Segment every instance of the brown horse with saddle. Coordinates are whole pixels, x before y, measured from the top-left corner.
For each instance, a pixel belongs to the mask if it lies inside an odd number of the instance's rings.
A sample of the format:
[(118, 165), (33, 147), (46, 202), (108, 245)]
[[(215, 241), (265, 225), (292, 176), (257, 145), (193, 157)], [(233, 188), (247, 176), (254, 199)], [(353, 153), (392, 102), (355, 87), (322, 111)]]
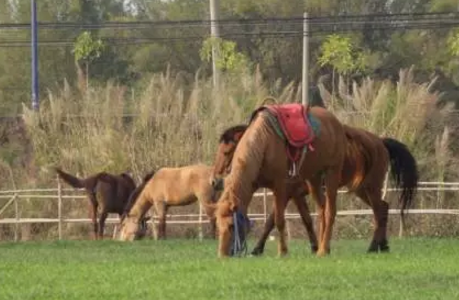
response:
[[(329, 253), (331, 233), (336, 213), (336, 198), (347, 145), (343, 127), (339, 120), (330, 112), (323, 108), (313, 107), (308, 110), (306, 119), (303, 105), (289, 104), (264, 106), (254, 112), (250, 124), (241, 138), (234, 152), (230, 174), (225, 178), (223, 193), (218, 202), (216, 214), (219, 231), (219, 256), (226, 256), (230, 254), (231, 240), (234, 233), (233, 228), (239, 225), (234, 215), (245, 216), (254, 192), (258, 187), (256, 183), (261, 179), (274, 193), (274, 217), (276, 226), (279, 232), (278, 255), (285, 255), (288, 251), (285, 232), (285, 210), (289, 197), (286, 181), (288, 176), (298, 177), (300, 181), (308, 181), (309, 187), (312, 194), (318, 196), (322, 181), (325, 186), (325, 201), (317, 200), (320, 219), (319, 230), (319, 239), (317, 255), (321, 256)], [(286, 134), (281, 129), (280, 121), (288, 128), (295, 128), (286, 131), (289, 144), (296, 145), (300, 144), (305, 147), (286, 147)], [(320, 125), (320, 134), (316, 131)]]
[[(389, 250), (386, 234), (387, 228), (388, 204), (381, 199), (381, 191), (390, 161), (391, 169), (396, 185), (402, 187), (402, 193), (400, 199), (402, 206), (401, 212), (410, 205), (416, 188), (418, 179), (416, 163), (413, 157), (404, 144), (395, 140), (386, 138), (382, 139), (364, 130), (343, 125), (344, 133), (346, 142), (339, 146), (345, 149), (345, 153), (339, 186), (346, 186), (366, 203), (372, 207), (374, 214), (375, 229), (373, 239), (368, 250), (372, 252)], [(304, 198), (305, 194), (312, 193), (319, 205), (319, 222), (323, 227), (323, 205), (322, 194), (317, 187), (321, 183), (315, 178), (309, 181), (309, 188), (302, 182), (305, 178), (298, 172), (295, 180), (284, 175), (288, 198), (293, 198), (308, 232), (312, 250), (316, 250), (316, 239), (307, 205)], [(226, 173), (230, 173), (234, 154), (248, 127), (243, 125), (239, 125), (226, 130), (221, 137), (216, 157), (213, 178), (218, 178)], [(274, 227), (275, 204), (274, 209), (267, 221), (264, 232), (252, 253), (260, 255), (263, 251), (265, 242), (269, 233)], [(285, 143), (283, 147), (287, 147), (287, 156), (291, 162), (295, 163), (300, 155), (302, 163), (299, 168), (304, 167), (305, 154), (292, 153), (291, 144)], [(264, 173), (261, 173), (255, 184), (254, 189), (261, 187), (272, 188), (272, 183), (264, 178)], [(287, 126), (280, 126), (274, 122), (270, 122), (282, 140), (282, 132), (285, 141)], [(317, 151), (316, 143), (312, 142), (308, 145), (313, 145), (313, 150), (309, 147), (305, 150)], [(282, 123), (282, 118), (277, 118), (278, 122)], [(214, 180), (214, 185), (220, 181)], [(317, 119), (315, 119), (317, 129)]]
[[(344, 125), (347, 139), (349, 144), (345, 159), (340, 186), (346, 186), (349, 192), (353, 192), (373, 209), (375, 230), (368, 252), (387, 251), (389, 250), (386, 234), (388, 208), (387, 203), (381, 199), (381, 194), (372, 191), (381, 191), (385, 179), (383, 175), (391, 164), (391, 173), (396, 187), (402, 190), (399, 201), (402, 207), (408, 207), (412, 201), (418, 180), (418, 173), (415, 159), (405, 145), (396, 140), (389, 138), (380, 138), (365, 130)], [(235, 148), (247, 128), (247, 125), (238, 125), (227, 129), (220, 137), (218, 150), (216, 156), (213, 178), (218, 178), (225, 175), (229, 172)], [(308, 234), (313, 253), (317, 250), (317, 241), (305, 197), (309, 192), (306, 185), (301, 182), (289, 181), (292, 199), (297, 207)], [(259, 255), (263, 253), (266, 240), (274, 227), (274, 212), (271, 212), (267, 220), (263, 233), (252, 252), (253, 255)], [(259, 187), (265, 187), (264, 182), (258, 182)], [(389, 155), (389, 160), (383, 158)], [(377, 233), (383, 237), (378, 238)]]

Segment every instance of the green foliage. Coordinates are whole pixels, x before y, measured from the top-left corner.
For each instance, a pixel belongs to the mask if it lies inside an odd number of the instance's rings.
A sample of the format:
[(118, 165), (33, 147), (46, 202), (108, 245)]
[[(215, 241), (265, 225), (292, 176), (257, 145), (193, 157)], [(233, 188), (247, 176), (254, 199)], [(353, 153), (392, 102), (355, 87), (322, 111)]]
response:
[(459, 30), (453, 30), (449, 35), (447, 41), (448, 48), (450, 52), (453, 56), (459, 57)]
[(328, 36), (321, 46), (320, 53), (318, 61), (321, 66), (329, 65), (333, 67), (338, 73), (346, 75), (350, 74), (352, 72), (364, 71), (366, 67), (366, 62), (364, 53), (353, 46), (351, 38), (334, 34)]
[(104, 49), (104, 44), (101, 39), (93, 39), (91, 32), (87, 31), (82, 32), (77, 38), (72, 51), (75, 57), (75, 60), (79, 62), (82, 61), (86, 63), (89, 63), (95, 59), (100, 57)]
[(212, 47), (215, 47), (218, 54), (218, 59), (216, 60), (216, 64), (218, 69), (230, 72), (240, 72), (246, 70), (250, 67), (250, 63), (248, 59), (244, 54), (237, 51), (236, 47), (236, 43), (232, 41), (228, 41), (218, 38), (209, 38), (204, 41), (201, 49), (200, 54), (202, 60), (208, 62), (212, 60)]

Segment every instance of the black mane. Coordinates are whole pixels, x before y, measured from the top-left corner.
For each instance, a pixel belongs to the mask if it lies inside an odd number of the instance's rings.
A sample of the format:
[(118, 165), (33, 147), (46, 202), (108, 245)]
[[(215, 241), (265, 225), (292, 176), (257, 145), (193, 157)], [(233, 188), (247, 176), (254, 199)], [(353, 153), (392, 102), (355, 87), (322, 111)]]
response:
[(243, 132), (247, 129), (248, 125), (236, 125), (225, 130), (221, 136), (219, 142), (222, 143), (222, 142), (225, 143), (234, 142), (234, 135), (238, 133)]

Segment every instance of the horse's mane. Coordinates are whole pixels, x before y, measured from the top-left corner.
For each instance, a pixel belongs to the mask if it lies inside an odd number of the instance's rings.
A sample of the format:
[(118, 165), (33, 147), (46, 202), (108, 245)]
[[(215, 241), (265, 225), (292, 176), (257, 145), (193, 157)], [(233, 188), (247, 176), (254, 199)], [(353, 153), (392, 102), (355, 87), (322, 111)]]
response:
[(220, 137), (219, 142), (228, 144), (226, 143), (234, 142), (234, 135), (238, 133), (243, 132), (247, 129), (248, 125), (242, 124), (234, 126), (233, 126), (225, 130)]
[(127, 203), (124, 209), (123, 215), (122, 216), (122, 220), (128, 214), (133, 207), (139, 197), (141, 193), (144, 189), (149, 180), (154, 176), (155, 172), (156, 171), (151, 171), (144, 176), (142, 182), (132, 191), (130, 195)]
[[(252, 192), (253, 187), (253, 183), (258, 175), (259, 170), (263, 160), (266, 146), (268, 141), (271, 137), (272, 131), (268, 120), (264, 116), (264, 112), (254, 117), (238, 144), (237, 150), (235, 151), (233, 159), (231, 173), (225, 178), (225, 194), (229, 193), (233, 194), (233, 198), (240, 202), (241, 193), (246, 194)], [(240, 177), (246, 177), (241, 181)]]

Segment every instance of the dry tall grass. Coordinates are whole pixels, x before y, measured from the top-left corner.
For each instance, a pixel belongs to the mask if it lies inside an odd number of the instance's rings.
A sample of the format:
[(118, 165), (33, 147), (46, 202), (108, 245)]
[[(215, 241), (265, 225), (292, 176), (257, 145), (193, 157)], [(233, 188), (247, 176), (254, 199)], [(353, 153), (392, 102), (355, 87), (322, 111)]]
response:
[[(168, 73), (153, 75), (148, 86), (142, 91), (127, 93), (125, 89), (109, 84), (104, 87), (92, 88), (85, 97), (76, 97), (67, 85), (56, 94), (50, 92), (48, 97), (42, 104), (41, 111), (37, 114), (24, 107), (24, 117), (34, 148), (35, 161), (42, 175), (46, 176), (50, 166), (59, 165), (68, 170), (87, 174), (103, 170), (114, 172), (129, 170), (140, 176), (149, 170), (165, 166), (185, 165), (199, 161), (208, 163), (212, 161), (219, 135), (224, 128), (246, 121), (251, 111), (268, 95), (275, 95), (282, 102), (299, 101), (300, 90), (293, 84), (283, 87), (278, 84), (268, 88), (262, 81), (259, 72), (224, 79), (218, 91), (213, 90), (211, 81), (197, 78), (191, 87), (184, 85), (180, 77)], [(413, 81), (413, 70), (400, 70), (400, 80), (396, 86), (387, 81), (381, 83), (366, 78), (359, 86), (354, 82), (352, 95), (339, 99), (331, 109), (346, 123), (365, 128), (380, 135), (394, 137), (409, 145), (424, 166), (423, 170), (437, 170), (439, 161), (426, 159), (436, 152), (435, 140), (442, 135), (450, 108), (438, 108), (439, 93), (431, 91), (432, 82), (420, 84)], [(437, 179), (439, 174), (423, 174), (424, 179)]]
[[(153, 75), (145, 89), (128, 92), (125, 88), (109, 84), (103, 87), (91, 87), (82, 98), (67, 85), (57, 92), (51, 92), (43, 102), (39, 114), (24, 107), (24, 119), (33, 148), (35, 170), (33, 178), (23, 178), (24, 170), (16, 168), (13, 172), (18, 187), (55, 186), (55, 175), (50, 169), (57, 164), (70, 172), (86, 175), (103, 170), (116, 173), (131, 169), (137, 180), (148, 171), (164, 166), (177, 166), (200, 162), (211, 164), (213, 160), (219, 135), (227, 127), (246, 121), (252, 111), (266, 96), (275, 96), (282, 102), (300, 101), (300, 89), (293, 83), (283, 87), (278, 83), (268, 87), (262, 80), (259, 72), (221, 78), (222, 82), (218, 90), (213, 89), (211, 80), (200, 78), (198, 73), (193, 85), (186, 85), (180, 76), (169, 72)], [(448, 133), (443, 133), (447, 125), (447, 120), (451, 115), (451, 107), (437, 108), (440, 94), (431, 90), (434, 81), (426, 83), (416, 83), (413, 78), (413, 70), (400, 70), (400, 81), (395, 85), (387, 81), (382, 82), (366, 79), (359, 85), (354, 83), (350, 96), (341, 89), (340, 98), (330, 102), (330, 95), (322, 88), (321, 93), (330, 110), (334, 111), (343, 122), (367, 129), (380, 135), (393, 137), (407, 144), (419, 160), (422, 180), (445, 180), (457, 178), (457, 163), (449, 146)], [(50, 206), (48, 211), (55, 211), (55, 207)]]

